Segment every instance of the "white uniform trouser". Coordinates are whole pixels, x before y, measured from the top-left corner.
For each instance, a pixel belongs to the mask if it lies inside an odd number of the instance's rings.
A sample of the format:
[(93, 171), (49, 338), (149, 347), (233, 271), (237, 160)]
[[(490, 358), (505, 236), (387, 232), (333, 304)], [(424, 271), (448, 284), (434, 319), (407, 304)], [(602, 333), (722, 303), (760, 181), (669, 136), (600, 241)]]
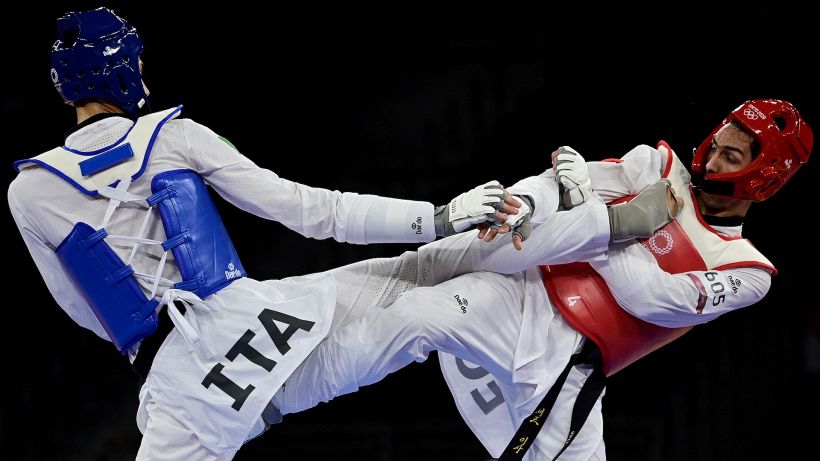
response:
[[(532, 396), (535, 385), (514, 385), (514, 354), (521, 330), (523, 303), (532, 303), (544, 309), (552, 309), (537, 270), (530, 270), (525, 274), (505, 275), (483, 272), (466, 274), (432, 287), (420, 287), (401, 294), (387, 309), (376, 308), (336, 329), (287, 380), (285, 388), (276, 394), (273, 401), (283, 414), (302, 411), (340, 395), (356, 391), (359, 387), (379, 381), (388, 374), (414, 361), (424, 361), (431, 350), (447, 352), (490, 371), (507, 398), (532, 401), (534, 407), (544, 395)], [(551, 459), (563, 444), (568, 434), (573, 403), (589, 371), (573, 369), (532, 451), (535, 455), (526, 459)], [(561, 458), (568, 460), (597, 459), (604, 459), (601, 402), (599, 398), (583, 429)], [(553, 375), (560, 373), (570, 356), (581, 344), (582, 336), (556, 316), (544, 329), (554, 347), (542, 361), (553, 368)], [(455, 298), (468, 301), (464, 310)], [(528, 416), (534, 408), (527, 408), (520, 417)]]
[[(473, 279), (462, 277), (457, 280), (474, 280), (482, 290), (463, 295), (474, 302), (482, 299), (487, 308), (467, 309), (470, 320), (459, 311), (443, 309), (440, 294), (451, 285), (421, 289), (398, 296), (416, 287), (428, 287), (468, 272), (486, 270), (513, 273), (541, 263), (575, 261), (593, 256), (606, 248), (609, 233), (605, 207), (599, 202), (590, 202), (567, 212), (555, 213), (554, 218), (536, 227), (521, 252), (514, 250), (508, 235), (489, 243), (478, 241), (475, 232), (464, 233), (423, 246), (416, 252), (408, 252), (399, 257), (368, 260), (331, 270), (337, 282), (337, 303), (328, 339), (315, 349), (287, 381), (285, 388), (294, 391), (277, 393), (273, 401), (283, 414), (301, 411), (379, 380), (387, 374), (415, 361), (423, 361), (431, 349), (440, 349), (500, 373), (506, 368), (515, 343), (507, 344), (508, 338), (516, 338), (519, 328), (521, 289), (514, 280), (523, 279), (523, 273), (507, 277), (488, 273), (477, 274)], [(216, 454), (203, 447), (181, 422), (149, 402), (149, 423), (138, 454), (137, 460), (231, 460), (235, 453)], [(606, 223), (606, 229), (590, 232), (589, 227), (596, 223)], [(488, 335), (499, 336), (499, 341), (484, 345)]]

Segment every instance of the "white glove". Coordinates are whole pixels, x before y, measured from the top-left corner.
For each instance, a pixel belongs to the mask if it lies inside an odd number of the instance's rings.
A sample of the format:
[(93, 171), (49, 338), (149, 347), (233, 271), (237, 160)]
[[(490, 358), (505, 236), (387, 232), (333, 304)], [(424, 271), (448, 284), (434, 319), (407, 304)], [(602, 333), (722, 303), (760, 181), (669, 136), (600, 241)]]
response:
[(504, 196), (503, 186), (497, 181), (490, 181), (456, 197), (447, 205), (436, 208), (434, 218), (437, 236), (447, 236), (467, 230), (480, 223), (493, 220), (503, 204)]
[(580, 154), (569, 146), (563, 146), (558, 149), (559, 153), (555, 161), (556, 175), (557, 179), (563, 187), (561, 195), (561, 204), (563, 209), (570, 209), (587, 201), (592, 195), (592, 186), (586, 162)]

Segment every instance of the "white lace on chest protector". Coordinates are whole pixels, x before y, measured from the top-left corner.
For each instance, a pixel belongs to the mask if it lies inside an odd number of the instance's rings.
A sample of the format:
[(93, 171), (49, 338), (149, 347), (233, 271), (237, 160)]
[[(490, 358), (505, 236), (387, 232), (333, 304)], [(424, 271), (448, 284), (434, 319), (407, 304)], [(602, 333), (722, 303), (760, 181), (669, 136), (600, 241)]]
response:
[[(149, 299), (159, 297), (159, 304), (156, 309), (158, 313), (163, 306), (167, 306), (169, 316), (174, 325), (193, 350), (196, 350), (206, 358), (212, 358), (214, 354), (213, 350), (203, 341), (196, 319), (196, 310), (212, 310), (209, 306), (203, 302), (201, 298), (190, 291), (172, 288), (177, 282), (167, 279), (162, 276), (170, 249), (163, 249), (162, 255), (153, 274), (134, 271), (133, 275), (150, 283)], [(109, 240), (131, 243), (131, 250), (125, 265), (131, 266), (139, 245), (157, 245), (161, 248), (164, 242), (144, 237), (149, 223), (156, 207), (156, 203), (150, 205), (148, 198), (128, 192), (131, 183), (130, 179), (120, 180), (116, 188), (104, 186), (98, 190), (99, 195), (108, 199), (109, 203), (103, 219), (97, 228), (101, 229), (106, 227), (116, 209), (124, 202), (131, 203), (146, 209), (144, 216), (135, 236), (112, 234), (108, 234), (105, 238)], [(178, 301), (185, 306), (187, 315), (183, 315), (174, 302)]]

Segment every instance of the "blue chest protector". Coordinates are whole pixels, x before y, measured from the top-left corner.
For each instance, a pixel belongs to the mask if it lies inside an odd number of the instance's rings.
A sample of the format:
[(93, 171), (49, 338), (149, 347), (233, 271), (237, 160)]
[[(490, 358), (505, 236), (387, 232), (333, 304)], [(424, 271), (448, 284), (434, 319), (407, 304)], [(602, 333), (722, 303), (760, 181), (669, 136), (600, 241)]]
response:
[[(147, 199), (149, 206), (157, 205), (167, 238), (161, 247), (172, 252), (183, 280), (173, 286), (205, 298), (246, 274), (242, 264), (203, 181), (197, 173), (189, 170), (175, 170), (156, 175), (152, 182), (153, 195)], [(120, 259), (105, 241), (106, 232), (103, 228), (97, 231), (87, 224), (79, 222), (55, 251), (119, 351), (126, 352), (136, 343), (156, 330), (158, 323), (156, 308), (158, 301), (146, 297), (133, 276), (134, 270)]]
[(129, 266), (125, 265), (104, 240), (107, 234), (103, 228), (97, 231), (87, 224), (79, 222), (56, 249), (57, 255), (69, 274), (118, 350), (124, 353), (140, 340), (154, 332), (159, 324), (155, 309), (158, 304), (156, 299), (148, 299), (142, 291), (133, 275), (133, 269)]
[(167, 239), (162, 245), (165, 250), (171, 250), (180, 271), (183, 281), (175, 284), (175, 288), (190, 291), (202, 298), (209, 296), (239, 278), (244, 277), (245, 272), (234, 246), (202, 179), (197, 173), (189, 170), (173, 170), (156, 175), (152, 181), (152, 190), (154, 194), (146, 200), (151, 207), (157, 204)]
[[(174, 284), (174, 288), (192, 292), (201, 298), (205, 298), (245, 275), (245, 271), (202, 178), (192, 170), (173, 170), (157, 174), (152, 181), (152, 196), (146, 199), (148, 207), (157, 206), (166, 236), (162, 246), (165, 251), (171, 250), (183, 280)], [(107, 233), (104, 228), (98, 229), (79, 221), (56, 249), (57, 256), (118, 350), (123, 353), (156, 330), (158, 325), (157, 307), (160, 301), (148, 298), (138, 284), (133, 268), (123, 262), (105, 241)], [(101, 180), (104, 185), (117, 176), (135, 180), (144, 172), (153, 143), (163, 124), (178, 113), (178, 109), (142, 117), (130, 134), (108, 148), (92, 153), (79, 153), (62, 147), (37, 157), (18, 162), (16, 166), (42, 166), (88, 195), (98, 197)], [(111, 155), (111, 153), (129, 151), (130, 155)], [(93, 163), (95, 168), (82, 168)]]

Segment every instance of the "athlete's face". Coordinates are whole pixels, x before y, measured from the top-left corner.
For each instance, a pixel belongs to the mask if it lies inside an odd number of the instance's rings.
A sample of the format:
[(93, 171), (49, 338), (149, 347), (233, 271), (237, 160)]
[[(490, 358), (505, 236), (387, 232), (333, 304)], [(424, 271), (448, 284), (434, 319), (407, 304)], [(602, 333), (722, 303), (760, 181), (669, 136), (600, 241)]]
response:
[[(736, 172), (742, 170), (752, 162), (752, 149), (753, 137), (733, 124), (728, 124), (716, 133), (712, 141), (705, 168), (707, 176), (712, 174)], [(746, 201), (735, 199), (730, 197), (702, 192), (699, 196), (703, 210), (710, 214), (715, 214), (724, 210), (735, 208)]]
[(705, 168), (707, 174), (727, 173), (741, 170), (750, 164), (752, 160), (752, 146), (753, 138), (748, 134), (744, 132), (734, 125), (728, 124), (716, 133), (711, 143), (711, 148), (707, 157), (707, 162)]

